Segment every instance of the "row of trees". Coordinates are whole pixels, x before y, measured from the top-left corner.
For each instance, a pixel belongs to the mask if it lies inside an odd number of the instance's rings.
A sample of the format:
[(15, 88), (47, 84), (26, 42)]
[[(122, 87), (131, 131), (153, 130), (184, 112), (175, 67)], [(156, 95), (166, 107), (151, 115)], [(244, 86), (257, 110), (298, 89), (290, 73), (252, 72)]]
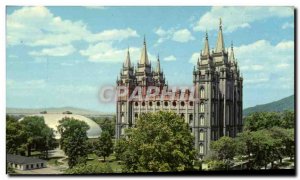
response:
[(48, 158), (48, 150), (55, 148), (58, 145), (54, 137), (54, 131), (45, 124), (43, 117), (37, 116), (32, 116), (24, 117), (22, 121), (18, 121), (17, 119), (12, 116), (6, 115), (6, 147), (7, 153), (13, 154), (17, 154), (26, 155), (27, 151), (27, 156), (31, 156), (32, 150), (39, 151), (41, 152), (43, 158)]
[(255, 113), (245, 118), (245, 130), (235, 138), (232, 138), (225, 136), (216, 141), (211, 143), (211, 148), (213, 151), (206, 159), (211, 169), (227, 169), (232, 166), (234, 161), (237, 162), (237, 159), (243, 159), (247, 161), (248, 169), (259, 169), (263, 167), (267, 168), (267, 164), (271, 164), (271, 168), (275, 168), (274, 162), (278, 160), (281, 164), (283, 157), (288, 157), (293, 158), (295, 153), (294, 122), (294, 113), (287, 111), (283, 113), (265, 112)]

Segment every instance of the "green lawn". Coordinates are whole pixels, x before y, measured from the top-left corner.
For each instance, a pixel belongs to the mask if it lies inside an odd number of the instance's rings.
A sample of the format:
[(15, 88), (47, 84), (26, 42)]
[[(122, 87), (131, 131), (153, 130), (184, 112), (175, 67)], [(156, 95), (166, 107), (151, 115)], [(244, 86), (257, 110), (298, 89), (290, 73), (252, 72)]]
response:
[(49, 165), (53, 165), (58, 166), (64, 164), (60, 162), (58, 162), (58, 159), (60, 159), (60, 157), (56, 158), (52, 158), (47, 161), (47, 162)]
[(98, 157), (97, 155), (93, 154), (89, 154), (88, 157), (87, 165), (88, 164), (95, 165), (93, 164), (101, 165), (105, 165), (107, 163), (110, 165), (114, 172), (118, 173), (122, 172), (122, 165), (117, 162), (119, 161), (116, 161), (116, 159), (114, 155), (112, 155), (106, 158), (106, 162), (105, 163), (103, 157)]

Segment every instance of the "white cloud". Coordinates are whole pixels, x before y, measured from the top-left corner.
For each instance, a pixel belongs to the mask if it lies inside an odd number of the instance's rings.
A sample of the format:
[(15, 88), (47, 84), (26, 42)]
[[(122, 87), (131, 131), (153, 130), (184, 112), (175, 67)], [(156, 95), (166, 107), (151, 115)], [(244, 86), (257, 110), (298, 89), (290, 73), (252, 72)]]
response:
[(282, 25), (282, 29), (294, 28), (294, 23), (287, 22)]
[(195, 39), (192, 34), (188, 29), (179, 29), (171, 28), (167, 30), (165, 30), (160, 27), (154, 31), (159, 37), (155, 45), (153, 46), (156, 46), (162, 43), (167, 40), (171, 40), (182, 43), (185, 43), (189, 41), (195, 40)]
[[(89, 61), (94, 62), (119, 63), (124, 62), (127, 53), (127, 49), (120, 49), (113, 47), (111, 43), (96, 43), (98, 44), (91, 45), (86, 49), (85, 50), (81, 50), (80, 53), (83, 56), (87, 56)], [(130, 49), (131, 62), (135, 62), (140, 59), (141, 49), (142, 48), (132, 47)], [(156, 59), (152, 54), (148, 52), (148, 58), (153, 61)]]
[(30, 55), (37, 56), (65, 56), (73, 53), (75, 49), (72, 43), (79, 41), (83, 41), (89, 43), (101, 43), (105, 42), (109, 45), (113, 42), (118, 42), (133, 37), (139, 37), (138, 33), (134, 30), (130, 28), (105, 30), (101, 32), (93, 32), (89, 31), (86, 24), (81, 21), (75, 21), (67, 20), (53, 14), (45, 7), (24, 7), (15, 11), (7, 16), (7, 43), (9, 46), (20, 45), (20, 44), (32, 47), (46, 47), (39, 51), (34, 50), (29, 53)]
[(187, 42), (192, 40), (196, 40), (195, 39), (192, 35), (190, 31), (187, 29), (182, 29), (180, 30), (179, 30), (175, 32), (174, 32), (172, 40), (179, 42), (183, 42), (181, 43)]
[(75, 50), (75, 49), (72, 45), (68, 45), (66, 46), (60, 46), (52, 48), (45, 48), (39, 51), (33, 51), (29, 52), (29, 55), (36, 56), (66, 56), (71, 54), (76, 51)]
[(15, 89), (13, 90), (21, 89), (25, 90), (30, 89), (39, 89), (44, 88), (46, 87), (46, 83), (44, 79), (31, 80), (25, 81), (16, 81), (11, 79), (7, 79), (6, 83), (6, 87), (9, 89)]
[(165, 56), (164, 61), (176, 61), (176, 57), (173, 55), (171, 55), (166, 57)]
[(293, 7), (212, 7), (211, 10), (202, 15), (198, 21), (192, 26), (194, 26), (193, 30), (196, 31), (214, 30), (218, 29), (219, 21), (220, 16), (224, 25), (224, 32), (232, 32), (239, 28), (249, 28), (253, 22), (264, 19), (274, 17), (284, 17), (293, 16), (294, 12)]
[[(282, 41), (278, 43), (273, 45), (269, 41), (265, 40), (260, 40), (246, 45), (242, 45), (238, 47), (234, 47), (235, 56), (237, 59), (240, 69), (244, 76), (245, 81), (245, 85), (249, 85), (253, 87), (259, 85), (266, 88), (279, 88), (283, 87), (278, 80), (284, 78), (289, 78), (294, 77), (294, 41)], [(198, 57), (200, 56), (200, 52), (196, 52), (191, 55), (190, 62), (196, 64)], [(293, 82), (289, 81), (285, 87), (285, 88), (290, 87), (288, 88), (293, 89)]]

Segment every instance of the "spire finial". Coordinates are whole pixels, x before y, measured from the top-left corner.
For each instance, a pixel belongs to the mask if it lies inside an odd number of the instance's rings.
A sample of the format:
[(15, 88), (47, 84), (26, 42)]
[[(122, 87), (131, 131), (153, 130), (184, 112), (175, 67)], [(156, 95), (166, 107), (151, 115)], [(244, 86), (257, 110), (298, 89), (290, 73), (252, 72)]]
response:
[(231, 41), (231, 50), (233, 50), (233, 41)]
[(144, 45), (146, 45), (146, 38), (144, 33)]
[(208, 41), (208, 32), (206, 28), (206, 38)]
[(219, 28), (222, 29), (222, 20), (220, 16), (219, 21)]

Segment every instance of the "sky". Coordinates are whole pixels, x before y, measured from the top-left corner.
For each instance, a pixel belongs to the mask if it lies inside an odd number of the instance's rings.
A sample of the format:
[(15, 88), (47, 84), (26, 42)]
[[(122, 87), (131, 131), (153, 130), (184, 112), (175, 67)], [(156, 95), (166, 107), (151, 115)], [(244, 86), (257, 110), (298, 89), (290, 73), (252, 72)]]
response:
[(28, 7), (8, 6), (6, 10), (6, 97), (7, 107), (26, 108), (64, 107), (69, 106), (105, 112), (115, 112), (115, 102), (103, 102), (99, 100), (99, 91), (104, 87), (116, 85), (116, 80), (126, 56), (128, 46), (130, 51), (131, 59), (135, 65), (139, 59), (144, 37), (146, 38), (149, 59), (155, 67), (158, 53), (160, 58), (163, 71), (170, 86), (192, 86), (192, 71), (200, 52), (204, 47), (205, 32), (208, 32), (210, 49), (215, 48), (220, 16), (222, 20), (225, 45), (229, 49), (232, 41), (235, 54), (244, 79), (243, 104), (245, 108), (274, 101), (294, 94), (294, 12), (292, 7), (196, 7), (166, 7), (104, 7), (96, 6), (84, 7), (60, 6), (42, 7)]

